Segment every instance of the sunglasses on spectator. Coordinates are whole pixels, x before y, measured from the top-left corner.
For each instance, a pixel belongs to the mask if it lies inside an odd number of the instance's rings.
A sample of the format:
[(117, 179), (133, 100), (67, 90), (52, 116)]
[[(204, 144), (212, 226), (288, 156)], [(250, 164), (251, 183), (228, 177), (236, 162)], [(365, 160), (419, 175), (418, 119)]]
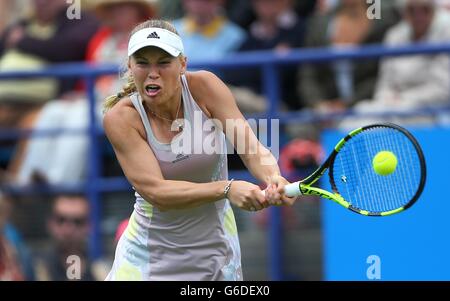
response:
[(53, 220), (59, 225), (66, 224), (68, 223), (77, 226), (82, 226), (86, 224), (88, 219), (86, 218), (88, 217), (70, 217), (56, 214), (56, 215), (53, 216)]

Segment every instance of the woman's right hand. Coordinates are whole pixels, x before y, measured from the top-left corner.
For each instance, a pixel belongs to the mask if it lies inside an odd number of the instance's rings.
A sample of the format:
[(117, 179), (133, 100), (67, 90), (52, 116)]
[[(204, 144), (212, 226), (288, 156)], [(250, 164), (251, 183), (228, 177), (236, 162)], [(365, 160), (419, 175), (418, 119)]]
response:
[(228, 198), (230, 202), (239, 208), (245, 210), (252, 211), (256, 211), (261, 210), (268, 207), (270, 205), (266, 200), (264, 195), (261, 190), (259, 186), (245, 181), (233, 181), (233, 182), (228, 193)]

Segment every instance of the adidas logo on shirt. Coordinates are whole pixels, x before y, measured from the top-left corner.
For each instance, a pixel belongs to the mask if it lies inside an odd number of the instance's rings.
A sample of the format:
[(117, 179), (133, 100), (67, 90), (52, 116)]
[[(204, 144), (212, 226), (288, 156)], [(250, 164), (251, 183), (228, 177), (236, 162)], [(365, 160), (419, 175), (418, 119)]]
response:
[(172, 163), (176, 163), (184, 160), (189, 158), (191, 156), (187, 155), (186, 155), (179, 153), (178, 155), (177, 153), (176, 159), (172, 161)]
[(159, 35), (155, 32), (153, 32), (146, 38), (153, 38), (160, 39)]

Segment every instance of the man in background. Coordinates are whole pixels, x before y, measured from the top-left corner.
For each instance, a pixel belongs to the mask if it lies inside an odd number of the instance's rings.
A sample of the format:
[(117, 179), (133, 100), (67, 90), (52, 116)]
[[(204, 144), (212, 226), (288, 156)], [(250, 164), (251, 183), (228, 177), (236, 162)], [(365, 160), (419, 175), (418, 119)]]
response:
[[(47, 225), (51, 240), (50, 246), (38, 260), (36, 268), (37, 280), (49, 280), (53, 281), (76, 280), (88, 281), (103, 280), (106, 276), (106, 271), (104, 274), (99, 265), (92, 263), (88, 256), (88, 237), (90, 229), (89, 217), (90, 213), (90, 209), (88, 201), (84, 196), (78, 195), (60, 195), (55, 198)], [(73, 274), (67, 271), (76, 271)], [(74, 261), (73, 258), (80, 259)], [(75, 270), (79, 268), (79, 272)]]

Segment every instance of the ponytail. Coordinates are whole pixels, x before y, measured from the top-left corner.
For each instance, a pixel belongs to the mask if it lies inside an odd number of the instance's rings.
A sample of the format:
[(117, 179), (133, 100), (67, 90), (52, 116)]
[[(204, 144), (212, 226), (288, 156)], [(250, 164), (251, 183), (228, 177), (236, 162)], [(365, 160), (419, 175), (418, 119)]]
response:
[(112, 95), (106, 98), (103, 104), (103, 112), (105, 113), (109, 110), (115, 105), (123, 98), (137, 91), (136, 86), (132, 77), (130, 76), (129, 76), (126, 83), (121, 92), (117, 93), (116, 95)]

